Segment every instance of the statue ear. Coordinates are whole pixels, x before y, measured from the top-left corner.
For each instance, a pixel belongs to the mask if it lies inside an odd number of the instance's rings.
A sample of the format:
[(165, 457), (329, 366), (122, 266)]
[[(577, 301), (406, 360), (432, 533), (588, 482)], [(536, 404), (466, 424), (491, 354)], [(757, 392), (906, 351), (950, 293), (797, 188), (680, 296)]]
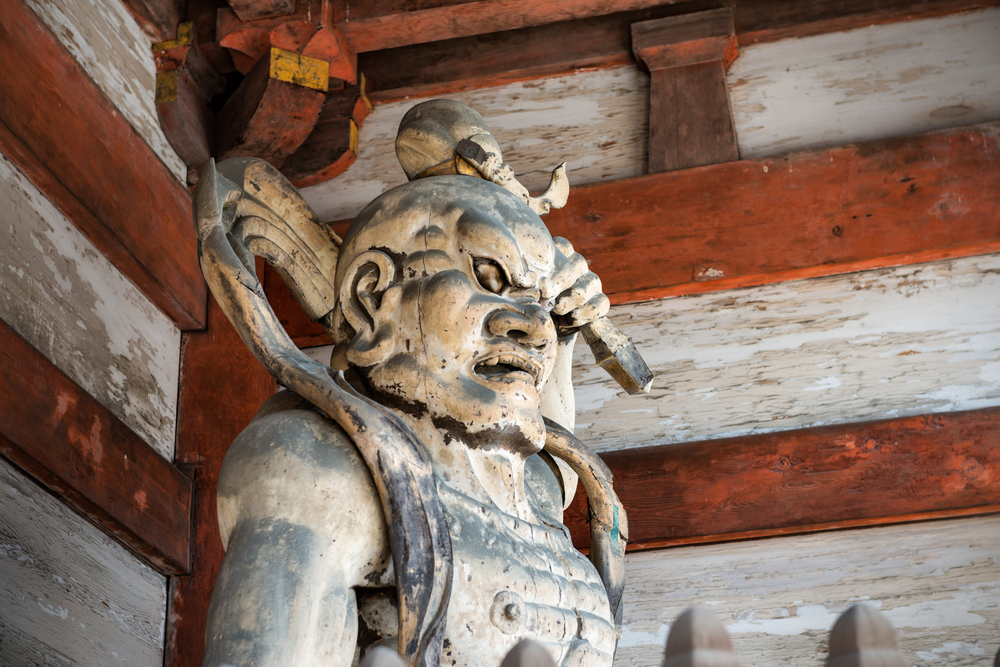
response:
[(354, 258), (344, 276), (340, 289), (339, 299), (344, 317), (356, 333), (349, 345), (348, 354), (353, 365), (367, 367), (383, 360), (392, 337), (392, 322), (381, 316), (382, 296), (394, 282), (396, 269), (392, 258), (378, 250), (368, 250)]

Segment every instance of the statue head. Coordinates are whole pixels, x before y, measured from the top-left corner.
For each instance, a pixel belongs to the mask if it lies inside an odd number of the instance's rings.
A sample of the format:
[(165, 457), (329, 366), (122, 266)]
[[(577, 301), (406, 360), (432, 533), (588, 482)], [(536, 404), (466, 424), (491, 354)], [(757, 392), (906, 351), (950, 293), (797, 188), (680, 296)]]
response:
[(362, 210), (343, 239), (335, 283), (339, 299), (333, 323), (342, 360), (364, 378), (379, 401), (418, 417), (428, 416), (445, 434), (475, 447), (501, 447), (529, 454), (541, 448), (546, 431), (538, 410), (539, 393), (555, 362), (556, 331), (548, 310), (558, 288), (551, 278), (560, 261), (565, 261), (539, 217), (515, 195), (485, 180), (455, 175), (417, 180), (385, 193)]

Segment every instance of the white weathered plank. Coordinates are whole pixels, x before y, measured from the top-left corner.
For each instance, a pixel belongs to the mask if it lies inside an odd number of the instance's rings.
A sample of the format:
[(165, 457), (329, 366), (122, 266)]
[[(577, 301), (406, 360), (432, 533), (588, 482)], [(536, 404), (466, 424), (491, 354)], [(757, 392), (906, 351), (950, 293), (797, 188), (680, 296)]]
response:
[(726, 625), (742, 664), (757, 667), (821, 667), (826, 657), (828, 632), (841, 612), (859, 600), (878, 608), (897, 630), (904, 656), (911, 665), (991, 666), (1000, 642), (1000, 516), (961, 519), (637, 553), (626, 557), (627, 582), (624, 594), (623, 632), (615, 660), (616, 667), (659, 667), (669, 625), (687, 606), (704, 605)]
[(163, 134), (155, 107), (155, 65), (149, 40), (121, 0), (26, 0), (27, 4), (39, 16), (112, 103), (177, 178), (186, 184), (187, 169)]
[(894, 24), (871, 26), (851, 31), (745, 47), (727, 75), (741, 158), (750, 158), (916, 133), (1000, 119), (1000, 7), (969, 13)]
[(943, 411), (954, 411), (1000, 405), (1000, 254), (975, 257), (613, 307), (611, 317), (634, 342), (656, 376), (650, 395), (626, 396), (594, 362), (587, 347), (578, 343), (574, 361), (578, 435), (599, 451)]
[(159, 667), (162, 663), (167, 581), (0, 458), (0, 665), (70, 665), (82, 667), (107, 667), (115, 665)]
[(4, 156), (0, 158), (0, 318), (170, 461), (173, 457), (181, 334), (175, 325), (113, 265)]
[[(629, 66), (449, 94), (449, 98), (471, 105), (485, 117), (503, 149), (504, 160), (512, 165), (520, 180), (533, 192), (546, 188), (551, 170), (566, 160), (571, 186), (636, 176), (646, 172), (648, 113), (648, 76)], [(326, 183), (303, 189), (303, 195), (321, 218), (328, 221), (353, 218), (367, 203), (388, 189), (407, 181), (395, 157), (394, 140), (399, 123), (406, 111), (422, 100), (415, 99), (377, 105), (360, 130), (358, 159), (344, 174)]]

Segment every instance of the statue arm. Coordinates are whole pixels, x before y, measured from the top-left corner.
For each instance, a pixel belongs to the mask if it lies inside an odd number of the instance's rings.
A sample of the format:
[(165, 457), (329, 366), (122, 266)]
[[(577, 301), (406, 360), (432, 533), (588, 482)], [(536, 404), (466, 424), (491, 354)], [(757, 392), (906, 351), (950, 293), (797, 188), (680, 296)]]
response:
[(221, 470), (218, 489), (220, 526), (227, 553), (217, 579), (209, 611), (205, 667), (236, 665), (284, 666), (288, 665), (348, 667), (353, 661), (358, 629), (355, 587), (384, 577), (391, 561), (386, 528), (379, 497), (364, 461), (341, 429), (308, 407), (307, 402), (288, 391), (273, 397), (231, 447)]

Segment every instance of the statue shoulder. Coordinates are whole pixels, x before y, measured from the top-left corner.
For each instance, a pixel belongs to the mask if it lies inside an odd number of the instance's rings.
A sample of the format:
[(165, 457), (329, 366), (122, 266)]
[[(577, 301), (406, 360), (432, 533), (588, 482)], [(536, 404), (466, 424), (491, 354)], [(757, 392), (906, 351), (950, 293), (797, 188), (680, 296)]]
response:
[(277, 520), (309, 528), (321, 539), (342, 544), (344, 549), (364, 551), (368, 560), (374, 554), (388, 558), (389, 546), (381, 502), (370, 473), (350, 437), (335, 423), (324, 416), (307, 401), (290, 391), (282, 391), (266, 401), (256, 416), (233, 443), (226, 455), (219, 477), (217, 494), (220, 529), (224, 545), (228, 545), (231, 534), (240, 523)]

